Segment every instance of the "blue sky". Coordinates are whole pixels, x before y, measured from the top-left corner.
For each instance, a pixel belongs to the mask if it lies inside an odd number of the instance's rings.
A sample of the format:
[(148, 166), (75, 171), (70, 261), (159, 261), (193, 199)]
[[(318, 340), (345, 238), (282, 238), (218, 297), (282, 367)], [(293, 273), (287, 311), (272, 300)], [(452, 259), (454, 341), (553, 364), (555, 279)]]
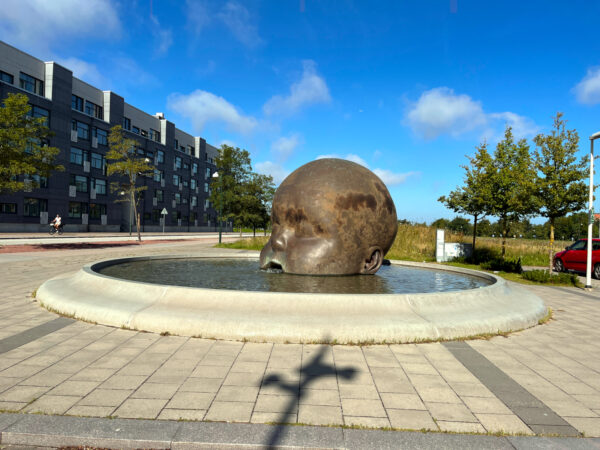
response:
[(399, 218), (429, 222), (440, 217), (455, 216), (436, 201), (462, 182), (464, 158), (484, 139), (494, 146), (508, 122), (518, 136), (531, 140), (536, 133), (548, 131), (558, 110), (580, 134), (582, 156), (589, 151), (589, 136), (600, 129), (600, 1), (514, 1), (491, 2), (451, 0), (369, 2), (365, 1), (265, 0), (234, 1), (187, 0), (2, 0), (0, 39), (43, 60), (54, 60), (73, 70), (76, 76), (104, 90), (115, 90), (130, 103), (150, 113), (162, 112), (181, 129), (202, 137), (215, 146), (226, 143), (250, 150), (255, 171), (272, 174), (278, 182), (298, 166), (324, 155), (335, 155), (363, 163), (385, 180), (395, 202)]

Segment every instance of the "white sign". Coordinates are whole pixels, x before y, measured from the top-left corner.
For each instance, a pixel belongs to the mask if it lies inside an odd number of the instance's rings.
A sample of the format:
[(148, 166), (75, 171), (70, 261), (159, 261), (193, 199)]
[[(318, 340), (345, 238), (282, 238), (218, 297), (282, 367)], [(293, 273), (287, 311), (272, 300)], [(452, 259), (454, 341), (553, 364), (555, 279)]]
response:
[(167, 208), (163, 208), (161, 212), (161, 215), (167, 215), (168, 213), (169, 212), (165, 209)]

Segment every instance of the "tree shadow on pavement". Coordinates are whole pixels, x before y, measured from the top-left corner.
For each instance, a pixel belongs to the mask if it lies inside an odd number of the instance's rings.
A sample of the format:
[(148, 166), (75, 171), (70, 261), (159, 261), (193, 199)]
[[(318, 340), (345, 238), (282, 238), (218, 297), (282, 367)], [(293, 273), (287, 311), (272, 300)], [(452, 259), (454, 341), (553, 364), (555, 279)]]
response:
[[(351, 367), (341, 368), (337, 368), (333, 365), (326, 364), (322, 360), (328, 347), (323, 345), (308, 364), (304, 364), (300, 370), (300, 381), (299, 385), (293, 382), (289, 383), (284, 382), (277, 374), (269, 375), (263, 382), (262, 386), (274, 385), (289, 393), (290, 397), (289, 403), (277, 422), (282, 424), (289, 423), (289, 419), (296, 410), (305, 392), (313, 382), (323, 377), (336, 376), (342, 379), (351, 380), (356, 376), (357, 370)], [(267, 444), (267, 448), (273, 448), (279, 443), (287, 426), (283, 425), (275, 426)]]

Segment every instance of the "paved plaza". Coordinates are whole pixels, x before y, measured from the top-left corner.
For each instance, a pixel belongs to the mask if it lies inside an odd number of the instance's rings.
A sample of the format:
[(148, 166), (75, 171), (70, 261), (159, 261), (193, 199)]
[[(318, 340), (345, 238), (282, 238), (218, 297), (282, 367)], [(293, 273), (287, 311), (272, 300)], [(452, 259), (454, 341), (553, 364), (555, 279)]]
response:
[[(108, 426), (103, 446), (168, 447), (181, 440), (184, 432), (215, 436), (212, 444), (284, 445), (367, 448), (379, 446), (489, 448), (600, 448), (600, 439), (600, 429), (600, 292), (560, 287), (528, 287), (554, 310), (554, 318), (549, 323), (503, 337), (458, 342), (362, 346), (253, 343), (169, 336), (120, 329), (62, 318), (40, 307), (31, 294), (49, 277), (79, 269), (85, 263), (107, 258), (149, 255), (209, 255), (214, 252), (209, 239), (138, 246), (0, 254), (0, 420), (1, 444), (64, 446), (64, 435), (88, 427), (97, 439)], [(119, 441), (111, 432), (138, 427), (137, 439)], [(438, 433), (408, 433), (366, 430), (362, 428), (432, 431)], [(303, 424), (292, 428), (247, 424)], [(161, 429), (170, 437), (165, 441), (156, 437)], [(482, 437), (439, 432), (489, 434)], [(305, 436), (323, 436), (320, 445)], [(526, 438), (537, 434), (553, 438)], [(221, 440), (231, 432), (231, 441)]]

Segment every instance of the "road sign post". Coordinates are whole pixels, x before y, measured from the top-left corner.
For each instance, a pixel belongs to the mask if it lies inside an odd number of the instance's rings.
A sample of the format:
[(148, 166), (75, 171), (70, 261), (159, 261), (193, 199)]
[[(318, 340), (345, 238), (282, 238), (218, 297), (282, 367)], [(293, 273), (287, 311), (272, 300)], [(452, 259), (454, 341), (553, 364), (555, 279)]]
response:
[(168, 214), (168, 210), (167, 212), (166, 208), (163, 208), (161, 212), (162, 217), (163, 227), (162, 233), (164, 234), (165, 230), (166, 215)]

